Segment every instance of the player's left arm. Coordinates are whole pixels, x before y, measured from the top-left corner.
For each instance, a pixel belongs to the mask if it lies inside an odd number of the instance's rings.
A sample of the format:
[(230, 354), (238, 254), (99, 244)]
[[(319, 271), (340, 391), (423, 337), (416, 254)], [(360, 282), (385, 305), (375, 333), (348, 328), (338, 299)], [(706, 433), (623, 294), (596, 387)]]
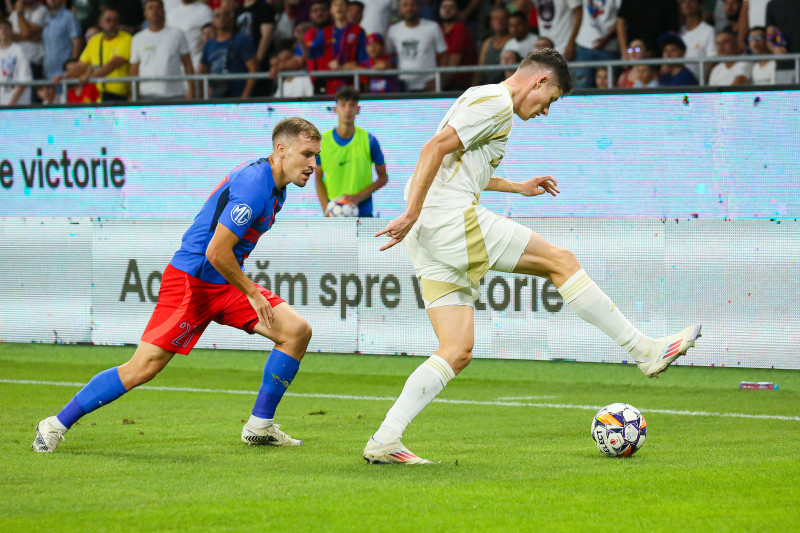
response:
[(506, 179), (493, 176), (484, 190), (519, 194), (529, 197), (548, 193), (555, 197), (559, 192), (555, 178), (549, 176), (536, 177), (520, 182), (513, 182)]
[(376, 237), (386, 234), (391, 238), (390, 242), (383, 246), (380, 250), (385, 250), (401, 242), (411, 229), (419, 216), (426, 196), (441, 165), (446, 155), (464, 149), (462, 142), (453, 126), (447, 125), (424, 145), (411, 178), (411, 184), (409, 190), (406, 209), (404, 213), (389, 223), (384, 230), (376, 234)]
[(229, 283), (245, 294), (259, 317), (259, 322), (270, 328), (274, 320), (271, 306), (264, 296), (260, 293), (253, 282), (245, 275), (236, 259), (233, 249), (241, 238), (225, 225), (219, 221), (206, 251), (206, 257), (211, 264), (225, 279)]

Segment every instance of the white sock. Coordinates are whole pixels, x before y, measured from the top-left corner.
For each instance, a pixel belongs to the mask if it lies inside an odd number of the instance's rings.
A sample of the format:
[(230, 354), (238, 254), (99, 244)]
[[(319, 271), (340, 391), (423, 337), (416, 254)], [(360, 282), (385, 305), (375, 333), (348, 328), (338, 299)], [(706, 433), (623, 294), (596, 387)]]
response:
[(273, 424), (275, 419), (267, 419), (261, 418), (251, 415), (247, 423), (250, 426), (257, 429), (263, 429)]
[(68, 429), (68, 428), (61, 423), (56, 416), (52, 416), (54, 417), (50, 417), (50, 422), (54, 427), (55, 425), (56, 429), (61, 431), (65, 433)]
[(642, 360), (649, 352), (651, 340), (630, 323), (613, 302), (582, 269), (572, 276), (558, 289), (564, 300), (579, 317), (597, 327), (625, 350), (633, 355), (635, 359)]
[(384, 421), (377, 432), (373, 435), (373, 439), (382, 444), (388, 443), (400, 439), (405, 429), (420, 411), (430, 403), (455, 375), (448, 362), (436, 355), (432, 355), (411, 374), (407, 380), (401, 394), (387, 414)]

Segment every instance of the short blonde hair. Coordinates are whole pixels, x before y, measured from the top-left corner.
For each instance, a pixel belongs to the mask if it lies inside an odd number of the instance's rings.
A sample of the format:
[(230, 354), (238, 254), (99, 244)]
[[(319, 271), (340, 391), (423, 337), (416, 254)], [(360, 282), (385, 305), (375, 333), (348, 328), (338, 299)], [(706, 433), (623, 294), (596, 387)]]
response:
[(310, 122), (300, 117), (293, 117), (282, 120), (278, 123), (273, 130), (272, 137), (273, 147), (280, 142), (284, 142), (292, 140), (301, 135), (312, 141), (321, 141), (321, 135), (317, 128)]

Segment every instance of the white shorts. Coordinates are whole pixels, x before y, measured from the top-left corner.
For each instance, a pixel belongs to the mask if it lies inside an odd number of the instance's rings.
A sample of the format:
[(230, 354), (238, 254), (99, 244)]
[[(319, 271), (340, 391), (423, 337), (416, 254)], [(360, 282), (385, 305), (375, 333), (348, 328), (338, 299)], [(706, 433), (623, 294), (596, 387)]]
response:
[(426, 309), (448, 305), (474, 305), (474, 300), (480, 296), (478, 289), (480, 280), (490, 270), (512, 272), (530, 239), (533, 231), (517, 223), (494, 213), (479, 205), (472, 205), (465, 209), (425, 208), (414, 227), (404, 240), (417, 275)]

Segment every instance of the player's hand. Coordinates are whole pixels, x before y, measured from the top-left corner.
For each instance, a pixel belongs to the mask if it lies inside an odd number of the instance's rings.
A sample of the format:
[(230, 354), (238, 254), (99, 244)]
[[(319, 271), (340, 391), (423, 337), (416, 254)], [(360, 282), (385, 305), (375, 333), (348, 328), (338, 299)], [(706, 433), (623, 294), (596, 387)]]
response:
[(258, 317), (258, 322), (271, 329), (274, 318), (272, 306), (260, 291), (255, 294), (248, 297), (249, 302), (256, 312)]
[(355, 195), (344, 195), (342, 198), (345, 202), (350, 203), (357, 206), (360, 202), (357, 196)]
[(391, 239), (389, 243), (380, 248), (380, 251), (384, 251), (401, 242), (411, 229), (416, 221), (415, 219), (405, 213), (390, 222), (383, 231), (376, 234), (375, 237), (381, 236), (385, 234), (389, 236)]
[(519, 193), (522, 195), (527, 197), (536, 196), (547, 193), (548, 193), (555, 197), (560, 192), (557, 186), (557, 181), (553, 177), (548, 175), (548, 176), (535, 177), (519, 183)]

